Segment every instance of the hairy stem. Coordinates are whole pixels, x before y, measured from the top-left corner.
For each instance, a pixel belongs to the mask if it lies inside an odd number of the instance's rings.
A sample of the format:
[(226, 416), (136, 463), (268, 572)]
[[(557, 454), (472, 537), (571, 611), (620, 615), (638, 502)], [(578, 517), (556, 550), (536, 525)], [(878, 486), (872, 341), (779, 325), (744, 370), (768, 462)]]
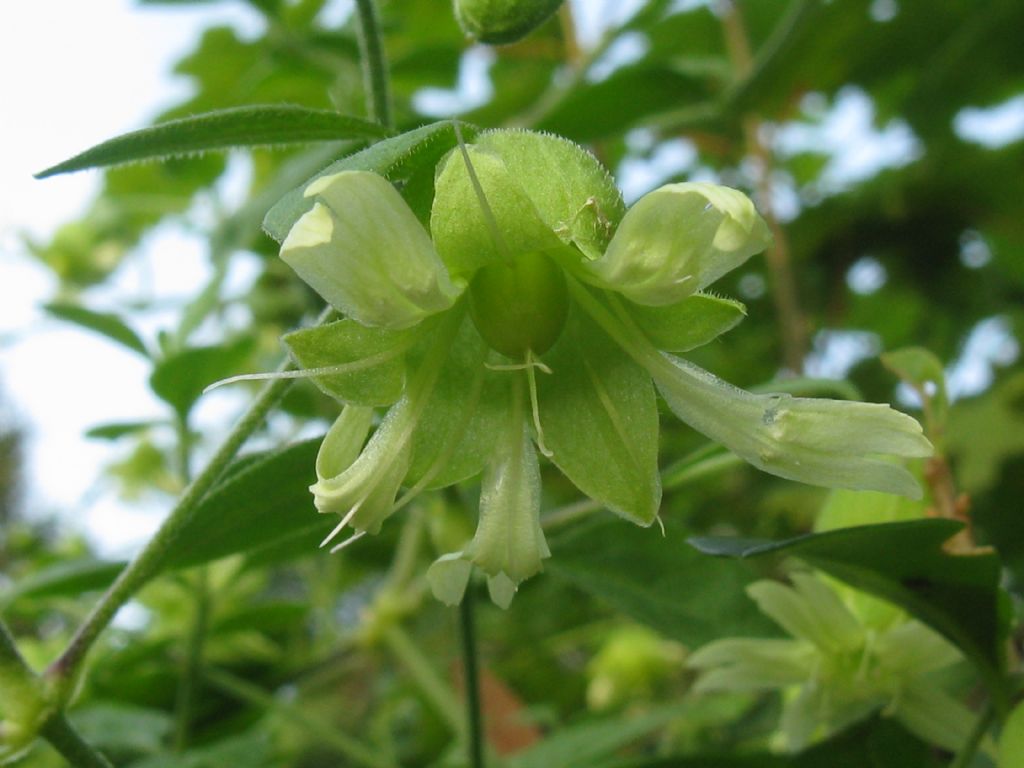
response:
[[(66, 648), (45, 674), (55, 682), (58, 701), (66, 701), (74, 685), (74, 681), (89, 650), (120, 608), (143, 586), (160, 571), (162, 563), (181, 531), (190, 521), (200, 501), (214, 485), (247, 439), (258, 429), (271, 409), (278, 403), (292, 383), (288, 378), (269, 382), (229, 434), (208, 464), (186, 489), (178, 503), (145, 548), (125, 568), (80, 625)], [(321, 315), (318, 324), (323, 323), (334, 312), (329, 306)], [(279, 369), (290, 370), (292, 365), (286, 362)]]
[(358, 38), (366, 92), (369, 116), (388, 129), (394, 128), (392, 114), (389, 75), (387, 63), (384, 51), (379, 17), (374, 0), (356, 0), (358, 19)]
[(113, 768), (113, 764), (101, 753), (86, 742), (82, 738), (74, 729), (62, 713), (57, 713), (46, 722), (41, 731), (45, 739), (75, 768)]
[(475, 627), (474, 608), (474, 591), (471, 585), (467, 590), (459, 607), (461, 635), (463, 653), (462, 657), (466, 698), (468, 737), (468, 755), (471, 768), (484, 768), (484, 739), (478, 669), (478, 658)]

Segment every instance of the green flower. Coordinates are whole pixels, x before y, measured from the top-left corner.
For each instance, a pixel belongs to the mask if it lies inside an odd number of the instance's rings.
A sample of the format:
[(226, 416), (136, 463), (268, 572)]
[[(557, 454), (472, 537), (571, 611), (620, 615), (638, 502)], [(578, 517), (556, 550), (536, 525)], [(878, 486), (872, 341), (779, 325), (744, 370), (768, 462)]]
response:
[[(436, 595), (447, 603), (460, 600), (473, 563), (486, 572), (495, 602), (507, 605), (519, 583), (539, 571), (549, 552), (540, 527), (540, 452), (585, 494), (636, 524), (651, 525), (659, 509), (657, 389), (677, 416), (766, 472), (809, 483), (919, 495), (917, 483), (905, 470), (874, 455), (923, 456), (931, 450), (916, 421), (885, 406), (746, 393), (675, 356), (713, 339), (743, 319), (743, 305), (700, 292), (710, 283), (767, 246), (769, 232), (748, 198), (734, 190), (707, 184), (672, 184), (653, 191), (627, 211), (606, 170), (578, 146), (556, 137), (522, 131), (492, 131), (444, 159), (437, 168), (428, 232), (392, 184), (369, 172), (349, 171), (318, 179), (305, 190), (314, 207), (296, 222), (282, 246), (281, 257), (346, 319), (284, 338), (294, 356), (321, 388), (347, 405), (322, 446), (313, 491), (318, 510), (342, 516), (334, 534), (351, 527), (355, 537), (377, 532), (385, 519), (422, 491), (482, 477), (477, 534), (460, 551), (441, 558), (427, 574)], [(375, 430), (374, 409), (387, 409)]]
[(969, 709), (943, 689), (933, 674), (961, 660), (960, 653), (940, 635), (886, 603), (858, 592), (856, 601), (846, 599), (853, 590), (836, 591), (829, 584), (810, 573), (794, 573), (791, 587), (772, 581), (759, 581), (746, 589), (762, 610), (794, 639), (731, 638), (712, 642), (689, 656), (688, 665), (702, 672), (695, 686), (697, 691), (752, 691), (779, 690), (783, 692), (782, 737), (785, 748), (796, 751), (875, 712), (893, 717), (922, 739), (955, 752), (965, 744), (975, 719)]

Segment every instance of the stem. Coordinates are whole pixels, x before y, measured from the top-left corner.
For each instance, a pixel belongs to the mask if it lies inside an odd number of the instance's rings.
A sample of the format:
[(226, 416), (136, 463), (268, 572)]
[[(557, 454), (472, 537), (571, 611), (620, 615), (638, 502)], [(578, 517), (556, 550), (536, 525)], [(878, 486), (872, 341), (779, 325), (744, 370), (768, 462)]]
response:
[(41, 733), (52, 746), (75, 768), (113, 768), (113, 764), (101, 753), (86, 742), (82, 738), (74, 729), (62, 713), (57, 713), (41, 728)]
[(464, 681), (466, 697), (468, 736), (468, 755), (471, 768), (485, 768), (482, 714), (478, 670), (478, 655), (475, 631), (474, 608), (474, 591), (471, 586), (466, 592), (459, 608), (463, 659)]
[(971, 763), (988, 730), (994, 722), (996, 715), (996, 708), (990, 701), (979, 716), (966, 743), (956, 755), (949, 768), (967, 768)]
[[(773, 235), (773, 242), (765, 253), (773, 288), (772, 292), (782, 342), (784, 363), (795, 374), (802, 374), (808, 344), (806, 323), (800, 308), (798, 293), (791, 263), (791, 251), (788, 238), (775, 213), (771, 187), (772, 155), (761, 139), (763, 122), (758, 115), (748, 114), (741, 118), (747, 148), (755, 160), (755, 187), (762, 214)], [(748, 37), (736, 2), (727, 2), (722, 22), (728, 51), (738, 81), (744, 82), (752, 75), (754, 64)]]
[(180, 752), (188, 746), (191, 725), (202, 668), (202, 652), (209, 621), (210, 601), (208, 571), (204, 566), (198, 570), (195, 586), (195, 619), (188, 640), (187, 654), (184, 661), (177, 692), (176, 711), (176, 725), (174, 737), (174, 750)]
[(364, 84), (367, 94), (367, 109), (371, 118), (386, 128), (393, 129), (393, 124), (388, 67), (384, 52), (379, 18), (374, 0), (355, 0), (358, 18), (358, 39), (364, 78)]
[(366, 745), (339, 731), (333, 726), (297, 707), (238, 677), (222, 671), (206, 670), (203, 677), (210, 683), (242, 700), (278, 715), (305, 729), (325, 746), (332, 748), (352, 762), (371, 768), (395, 768), (395, 764)]
[[(206, 467), (186, 489), (178, 503), (145, 548), (129, 563), (86, 617), (63, 652), (47, 671), (46, 676), (55, 680), (58, 701), (66, 701), (73, 688), (75, 678), (89, 650), (120, 608), (144, 585), (160, 571), (164, 558), (176, 541), (181, 530), (189, 523), (198, 504), (217, 481), (244, 443), (259, 427), (268, 413), (281, 399), (291, 384), (291, 380), (283, 379), (269, 382), (239, 421)], [(317, 321), (321, 325), (334, 311), (328, 306)], [(291, 363), (283, 363), (279, 370), (291, 370)]]
[(400, 625), (394, 624), (385, 631), (383, 639), (391, 652), (407, 670), (429, 702), (454, 732), (463, 735), (465, 728), (461, 708), (456, 697)]

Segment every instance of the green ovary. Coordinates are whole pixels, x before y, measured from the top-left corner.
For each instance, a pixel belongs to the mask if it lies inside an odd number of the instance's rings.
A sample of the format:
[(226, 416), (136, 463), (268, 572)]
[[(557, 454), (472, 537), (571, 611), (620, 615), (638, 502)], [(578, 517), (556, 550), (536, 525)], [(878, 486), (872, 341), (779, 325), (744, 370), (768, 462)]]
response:
[(511, 358), (522, 359), (530, 352), (540, 356), (557, 341), (565, 324), (568, 311), (568, 293), (566, 281), (560, 269), (543, 253), (524, 253), (507, 262), (492, 264), (478, 270), (469, 286), (469, 307), (475, 326), (491, 348)]

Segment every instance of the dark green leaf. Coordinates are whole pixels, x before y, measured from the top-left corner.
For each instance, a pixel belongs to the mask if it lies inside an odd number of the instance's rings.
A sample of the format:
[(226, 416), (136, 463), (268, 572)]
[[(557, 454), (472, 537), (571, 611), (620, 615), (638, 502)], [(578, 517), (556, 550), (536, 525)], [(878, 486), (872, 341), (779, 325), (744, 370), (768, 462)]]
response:
[(185, 417), (206, 387), (231, 375), (240, 373), (239, 369), (249, 357), (253, 346), (253, 340), (249, 337), (244, 337), (228, 344), (205, 347), (193, 347), (167, 357), (156, 365), (150, 379), (150, 384), (155, 394), (173, 407), (181, 417)]
[(702, 553), (723, 557), (747, 558), (770, 554), (782, 554), (798, 557), (811, 565), (855, 587), (892, 601), (957, 644), (975, 662), (997, 693), (1002, 690), (1003, 648), (1005, 633), (1001, 592), (999, 588), (1000, 561), (992, 552), (953, 555), (943, 550), (942, 544), (963, 528), (962, 523), (946, 519), (930, 519), (852, 527), (775, 542), (735, 538), (695, 537), (688, 542)]
[(297, 537), (307, 537), (311, 551), (337, 520), (317, 516), (308, 488), (316, 479), (314, 467), (319, 441), (315, 440), (295, 444), (255, 459), (245, 456), (246, 466), (209, 492), (199, 504), (190, 520), (181, 530), (160, 564), (161, 569), (179, 568), (200, 564), (233, 554), (251, 551)]
[(644, 529), (616, 520), (596, 520), (591, 524), (578, 527), (549, 542), (553, 555), (547, 566), (553, 575), (569, 580), (579, 587), (656, 630), (691, 647), (695, 647), (727, 635), (772, 635), (778, 632), (756, 609), (744, 593), (744, 586), (754, 580), (753, 572), (739, 563), (708, 561), (684, 545), (684, 533), (671, 519), (665, 522), (665, 536), (656, 527)]
[(0, 596), (0, 604), (10, 604), (20, 599), (31, 598), (35, 599), (53, 597), (78, 596), (85, 592), (100, 590), (107, 587), (124, 567), (124, 563), (101, 561), (88, 559), (59, 562), (38, 571), (18, 581), (14, 588)]
[[(265, 231), (279, 242), (283, 241), (294, 223), (312, 207), (312, 202), (304, 197), (304, 190), (313, 179), (347, 170), (360, 170), (374, 172), (394, 180), (407, 176), (424, 166), (436, 164), (444, 153), (456, 144), (452, 121), (440, 121), (379, 142), (359, 152), (341, 159), (324, 169), (299, 187), (286, 194), (267, 214), (263, 223)], [(477, 133), (472, 126), (461, 124), (464, 139), (468, 141)]]
[(93, 311), (78, 305), (59, 302), (44, 305), (44, 310), (55, 317), (59, 318), (100, 334), (148, 358), (149, 353), (145, 344), (133, 329), (128, 326), (119, 316), (111, 313), (102, 313)]
[(36, 175), (40, 179), (69, 172), (216, 150), (244, 147), (296, 144), (359, 138), (380, 138), (388, 134), (379, 124), (325, 110), (312, 109), (295, 105), (281, 104), (232, 108), (170, 121), (120, 136), (95, 146)]

